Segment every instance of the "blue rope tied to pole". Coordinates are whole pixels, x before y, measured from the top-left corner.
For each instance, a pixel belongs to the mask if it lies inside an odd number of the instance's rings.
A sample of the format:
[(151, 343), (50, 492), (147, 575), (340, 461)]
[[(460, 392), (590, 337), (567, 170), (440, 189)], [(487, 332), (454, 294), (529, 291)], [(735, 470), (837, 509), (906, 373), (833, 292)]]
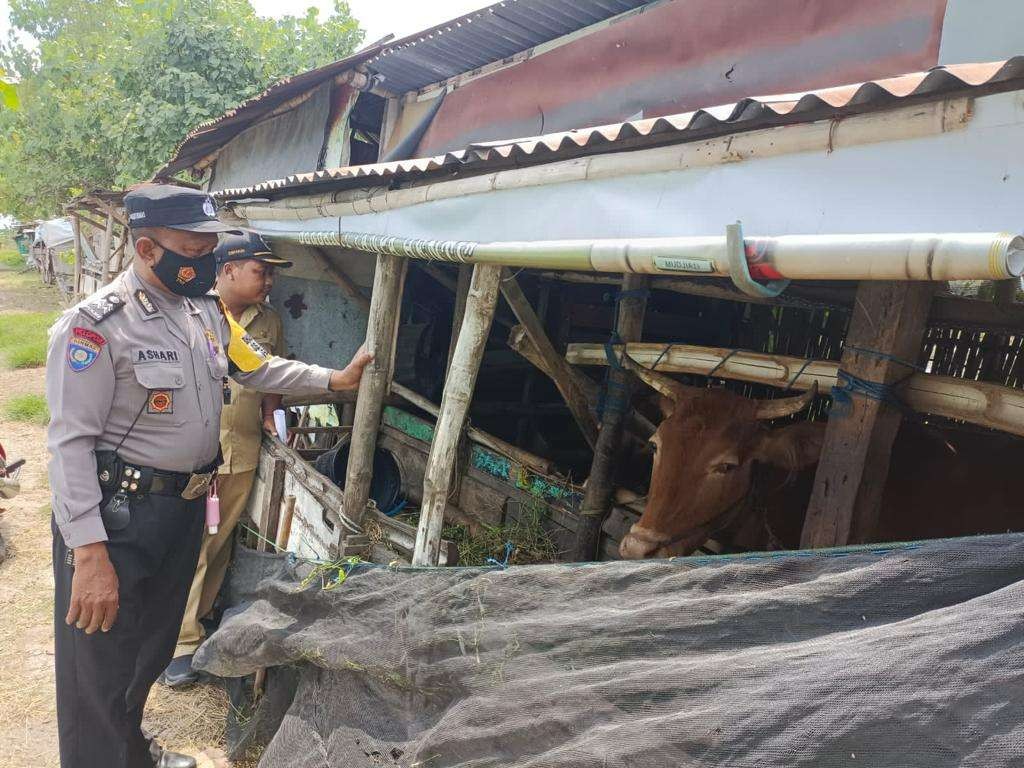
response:
[(510, 557), (514, 549), (514, 544), (510, 541), (506, 541), (504, 558), (501, 562), (492, 557), (488, 557), (485, 562), (488, 564), (504, 569), (508, 568)]

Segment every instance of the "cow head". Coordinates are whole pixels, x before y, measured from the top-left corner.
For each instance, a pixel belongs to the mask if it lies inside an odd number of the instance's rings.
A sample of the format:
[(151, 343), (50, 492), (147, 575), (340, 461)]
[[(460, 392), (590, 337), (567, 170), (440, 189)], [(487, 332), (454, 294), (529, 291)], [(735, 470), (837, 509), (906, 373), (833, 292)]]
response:
[(620, 543), (620, 556), (629, 559), (687, 554), (695, 550), (750, 491), (752, 466), (756, 460), (794, 471), (816, 463), (821, 449), (822, 425), (807, 422), (769, 430), (763, 422), (793, 414), (807, 407), (816, 395), (816, 388), (797, 396), (757, 402), (724, 390), (691, 387), (637, 365), (626, 356), (623, 364), (662, 395), (663, 420), (651, 440), (655, 450), (652, 475), (644, 514)]

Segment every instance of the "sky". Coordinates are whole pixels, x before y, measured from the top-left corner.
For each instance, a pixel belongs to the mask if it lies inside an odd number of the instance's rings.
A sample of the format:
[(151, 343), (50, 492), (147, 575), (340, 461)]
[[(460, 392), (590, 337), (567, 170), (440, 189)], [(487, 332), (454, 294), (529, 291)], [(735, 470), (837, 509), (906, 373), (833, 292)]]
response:
[[(394, 33), (396, 37), (402, 37), (490, 4), (494, 0), (348, 0), (352, 13), (366, 31), (366, 42), (370, 43), (390, 33)], [(333, 0), (250, 0), (258, 14), (265, 16), (302, 15), (309, 6), (316, 6), (323, 16), (333, 10)], [(5, 39), (9, 29), (9, 0), (0, 0), (0, 39)]]

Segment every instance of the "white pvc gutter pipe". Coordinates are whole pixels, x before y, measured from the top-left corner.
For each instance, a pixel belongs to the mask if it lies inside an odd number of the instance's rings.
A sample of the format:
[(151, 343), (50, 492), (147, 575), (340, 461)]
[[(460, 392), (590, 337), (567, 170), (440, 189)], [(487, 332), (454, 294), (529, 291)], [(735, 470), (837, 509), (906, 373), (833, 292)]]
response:
[(486, 242), (451, 241), (333, 231), (265, 232), (268, 237), (315, 246), (331, 246), (372, 253), (466, 264), (498, 264), (510, 267), (604, 272), (704, 276), (736, 276), (730, 265), (730, 243), (734, 257), (738, 257), (738, 243), (743, 242), (743, 259), (752, 277), (761, 280), (918, 280), (927, 281), (1012, 279), (1024, 273), (1024, 237), (1001, 233), (798, 235), (775, 237), (744, 237), (735, 224), (727, 236), (660, 238)]

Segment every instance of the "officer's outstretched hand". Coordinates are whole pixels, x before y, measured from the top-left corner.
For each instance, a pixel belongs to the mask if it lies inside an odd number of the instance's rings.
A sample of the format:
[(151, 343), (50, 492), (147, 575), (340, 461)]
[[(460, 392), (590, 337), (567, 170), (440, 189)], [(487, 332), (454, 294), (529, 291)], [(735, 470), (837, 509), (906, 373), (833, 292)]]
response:
[(75, 564), (69, 610), (65, 621), (92, 635), (99, 628), (104, 632), (109, 631), (117, 617), (119, 601), (119, 582), (104, 541), (74, 548)]
[(364, 369), (374, 360), (373, 353), (367, 352), (364, 344), (359, 348), (351, 361), (344, 369), (331, 371), (329, 386), (330, 391), (353, 390), (358, 388)]

